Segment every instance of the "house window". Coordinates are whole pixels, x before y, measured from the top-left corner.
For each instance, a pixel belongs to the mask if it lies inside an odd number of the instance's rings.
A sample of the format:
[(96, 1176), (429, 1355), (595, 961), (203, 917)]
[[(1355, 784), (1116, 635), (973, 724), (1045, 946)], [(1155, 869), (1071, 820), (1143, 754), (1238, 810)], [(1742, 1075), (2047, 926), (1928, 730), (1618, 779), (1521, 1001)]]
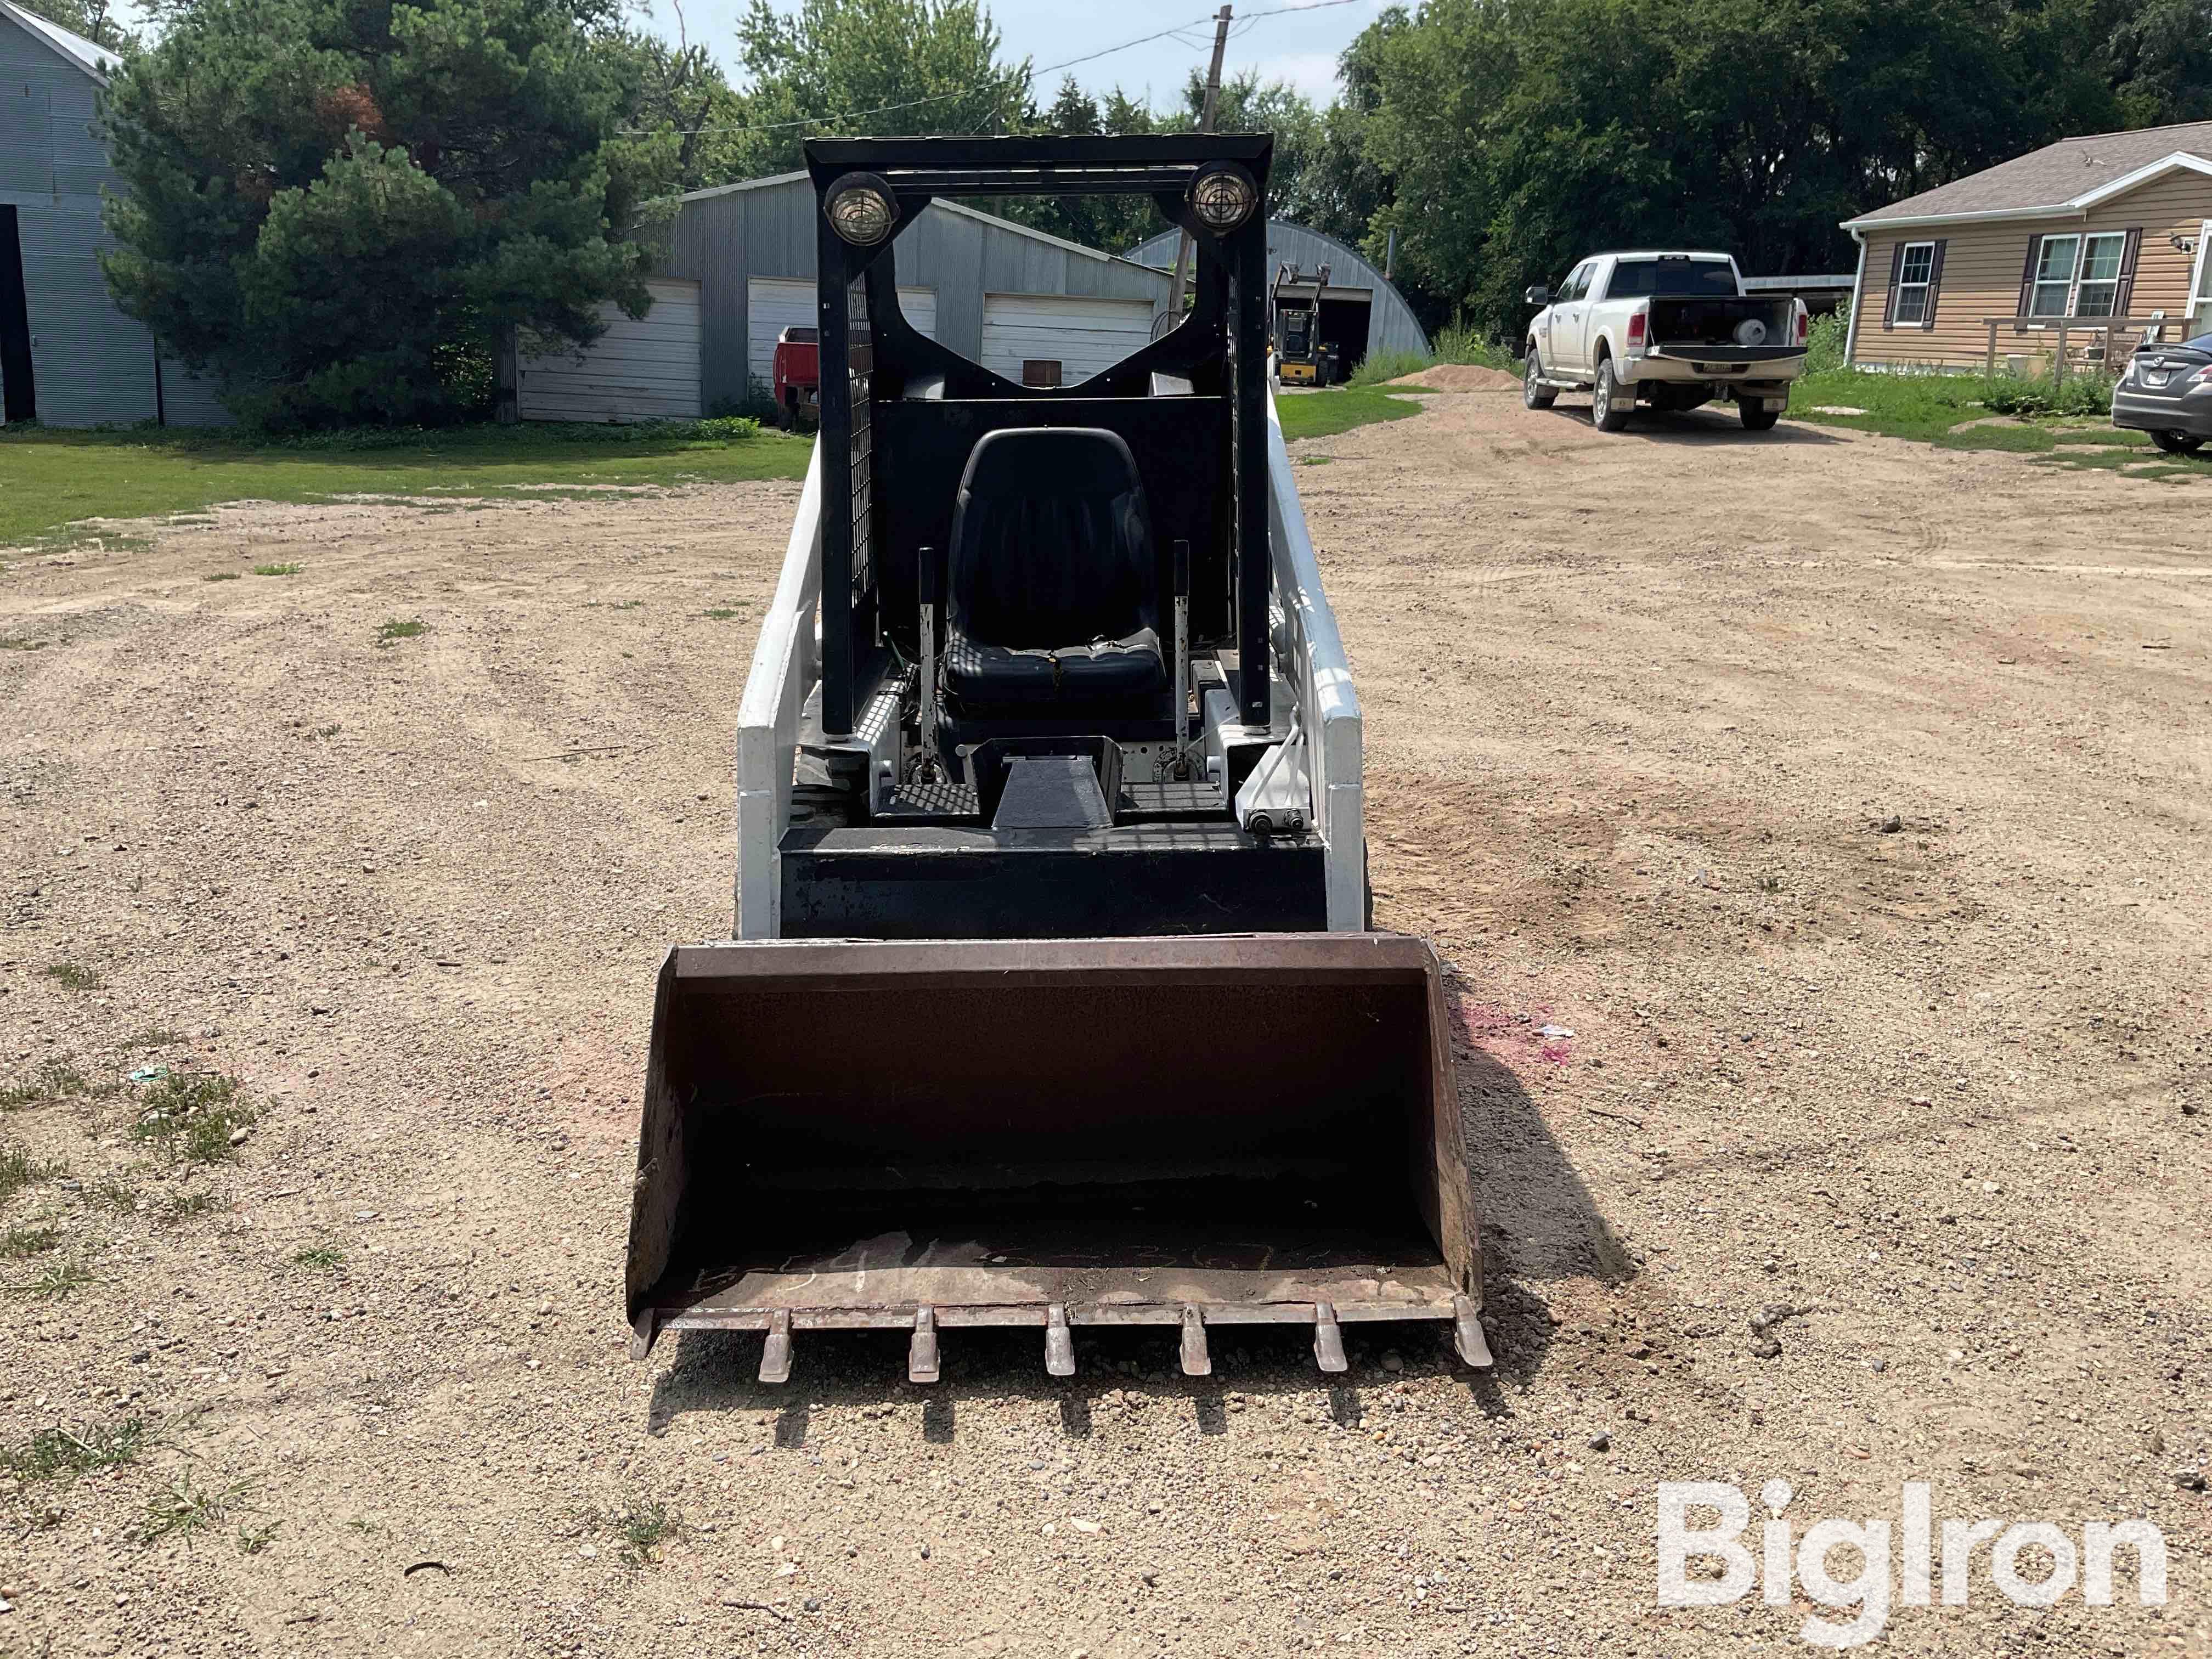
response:
[(2030, 313), (2033, 317), (2110, 316), (2115, 313), (2126, 238), (2124, 231), (2084, 235), (2074, 234), (2045, 236), (2042, 240), (2033, 277)]
[(2114, 315), (2125, 240), (2124, 232), (2085, 236), (2073, 314), (2100, 317)]
[(1903, 254), (1893, 312), (1894, 322), (1899, 325), (1921, 324), (1928, 319), (1929, 291), (1933, 269), (1935, 246), (1934, 242), (1906, 243)]
[(2067, 315), (2081, 239), (2078, 235), (2045, 236), (2038, 258), (2030, 314), (2038, 317), (2060, 317)]

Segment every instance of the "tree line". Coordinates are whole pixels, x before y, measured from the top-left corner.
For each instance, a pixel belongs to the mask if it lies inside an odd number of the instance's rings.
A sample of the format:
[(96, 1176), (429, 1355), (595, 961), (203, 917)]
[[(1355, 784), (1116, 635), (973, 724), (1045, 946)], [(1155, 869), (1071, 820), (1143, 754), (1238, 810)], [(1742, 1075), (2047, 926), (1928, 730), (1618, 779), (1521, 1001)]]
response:
[[(737, 22), (726, 71), (705, 43), (647, 29), (616, 0), (157, 0), (143, 39), (118, 24), (110, 0), (31, 0), (35, 8), (123, 54), (101, 118), (124, 187), (111, 202), (107, 279), (117, 299), (190, 365), (222, 374), (241, 414), (276, 425), (458, 419), (488, 406), (497, 343), (519, 326), (553, 340), (589, 341), (605, 301), (641, 313), (650, 240), (681, 191), (796, 168), (805, 136), (823, 133), (1113, 133), (1191, 130), (1204, 98), (1195, 70), (1164, 106), (1117, 88), (1101, 95), (1012, 58), (981, 0), (753, 0)], [(1426, 0), (1385, 10), (1341, 55), (1340, 94), (1325, 106), (1249, 72), (1224, 84), (1217, 127), (1277, 135), (1272, 210), (1381, 256), (1395, 231), (1397, 281), (1423, 319), (1513, 338), (1525, 315), (1518, 294), (1596, 246), (1664, 243), (1724, 246), (1763, 273), (1848, 270), (1856, 252), (1837, 222), (2073, 133), (2212, 118), (2212, 0)], [(988, 205), (1076, 241), (1122, 252), (1160, 228), (1148, 201), (1050, 198)]]

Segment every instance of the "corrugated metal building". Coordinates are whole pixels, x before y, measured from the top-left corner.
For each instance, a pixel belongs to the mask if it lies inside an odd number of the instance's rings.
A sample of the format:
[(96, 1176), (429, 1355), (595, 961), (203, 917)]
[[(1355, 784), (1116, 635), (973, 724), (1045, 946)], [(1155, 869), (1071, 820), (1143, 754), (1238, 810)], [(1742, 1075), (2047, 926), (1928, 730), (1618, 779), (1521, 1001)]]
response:
[[(1346, 350), (1346, 367), (1350, 368), (1371, 351), (1409, 351), (1426, 356), (1433, 354), (1430, 340), (1401, 294), (1383, 274), (1354, 248), (1323, 234), (1279, 219), (1270, 221), (1267, 230), (1271, 274), (1284, 264), (1296, 265), (1310, 279), (1322, 264), (1329, 266), (1329, 298), (1340, 302), (1362, 291), (1367, 294), (1367, 335), (1357, 350)], [(1129, 253), (1130, 260), (1170, 270), (1176, 257), (1178, 234), (1172, 229), (1149, 239)]]
[[(896, 246), (896, 273), (908, 321), (950, 348), (1016, 380), (1052, 370), (1071, 384), (1141, 347), (1168, 301), (1169, 274), (941, 200), (899, 235)], [(815, 322), (815, 195), (805, 173), (795, 173), (686, 194), (671, 230), (660, 275), (698, 282), (702, 395), (706, 409), (746, 401), (750, 380), (769, 379), (777, 331)]]
[(0, 411), (7, 419), (72, 427), (161, 418), (174, 425), (227, 421), (208, 384), (185, 374), (175, 362), (159, 363), (150, 333), (115, 308), (97, 263), (98, 250), (113, 245), (101, 222), (100, 189), (118, 183), (103, 147), (92, 131), (97, 100), (116, 61), (112, 54), (6, 0), (0, 0)]

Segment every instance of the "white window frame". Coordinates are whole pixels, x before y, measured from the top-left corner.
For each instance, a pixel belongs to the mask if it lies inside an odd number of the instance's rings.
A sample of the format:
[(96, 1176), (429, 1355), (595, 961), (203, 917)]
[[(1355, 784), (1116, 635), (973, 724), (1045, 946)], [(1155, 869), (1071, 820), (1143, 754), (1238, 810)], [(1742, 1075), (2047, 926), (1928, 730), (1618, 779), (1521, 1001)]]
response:
[[(2063, 317), (2069, 313), (2074, 278), (2079, 264), (2081, 239), (2079, 234), (2045, 235), (2039, 245), (2035, 269), (2031, 280), (2029, 315), (2040, 320)], [(2063, 276), (2045, 275), (2053, 266), (2053, 252), (2061, 243), (2069, 246)], [(2046, 290), (2057, 289), (2058, 309), (2046, 309), (2042, 302)]]
[[(2111, 299), (2105, 310), (2094, 314), (2100, 316), (2116, 315), (2128, 232), (2122, 230), (2046, 234), (2038, 247), (2036, 270), (2031, 281), (2029, 317), (2045, 322), (2085, 314), (2079, 311), (2083, 288), (2110, 289)], [(2117, 244), (2120, 264), (2115, 264), (2113, 276), (2084, 281), (2082, 274), (2089, 261), (2088, 249), (2093, 243)], [(2070, 244), (2063, 276), (2045, 274), (2052, 269), (2051, 253), (2060, 244)], [(2047, 290), (2058, 290), (2061, 309), (2054, 311), (2044, 308), (2043, 301)]]
[[(1909, 241), (1904, 244), (1899, 266), (1899, 278), (1893, 304), (1893, 324), (1897, 326), (1920, 326), (1929, 319), (1929, 297), (1933, 278), (1936, 241)], [(1917, 281), (1911, 278), (1916, 251), (1925, 250), (1926, 260), (1922, 275)], [(1917, 301), (1909, 315), (1907, 305), (1908, 295)]]
[[(2115, 316), (2125, 257), (2126, 231), (2089, 233), (2082, 236), (2069, 315), (2092, 314), (2101, 317)], [(2088, 278), (2086, 274), (2090, 266), (2092, 246), (2101, 243), (2111, 243), (2115, 249), (2112, 276), (2108, 278)], [(2084, 291), (2091, 288), (2109, 289), (2104, 310), (2093, 313), (2081, 311)]]

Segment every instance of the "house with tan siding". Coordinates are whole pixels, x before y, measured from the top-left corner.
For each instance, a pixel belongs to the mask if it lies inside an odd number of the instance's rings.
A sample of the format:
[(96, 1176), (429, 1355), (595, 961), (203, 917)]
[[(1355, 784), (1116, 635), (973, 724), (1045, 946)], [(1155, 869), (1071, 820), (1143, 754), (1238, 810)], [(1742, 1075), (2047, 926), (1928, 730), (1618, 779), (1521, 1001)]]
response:
[(2067, 324), (2069, 358), (2098, 349), (2095, 328), (2108, 319), (2137, 319), (2114, 349), (2124, 351), (2157, 319), (2167, 341), (2212, 333), (2212, 121), (2071, 138), (1844, 222), (1860, 248), (1846, 356), (1857, 367), (1981, 368), (1990, 361), (1991, 319), (1997, 319), (1996, 358), (2042, 368), (2057, 346), (2060, 323)]

